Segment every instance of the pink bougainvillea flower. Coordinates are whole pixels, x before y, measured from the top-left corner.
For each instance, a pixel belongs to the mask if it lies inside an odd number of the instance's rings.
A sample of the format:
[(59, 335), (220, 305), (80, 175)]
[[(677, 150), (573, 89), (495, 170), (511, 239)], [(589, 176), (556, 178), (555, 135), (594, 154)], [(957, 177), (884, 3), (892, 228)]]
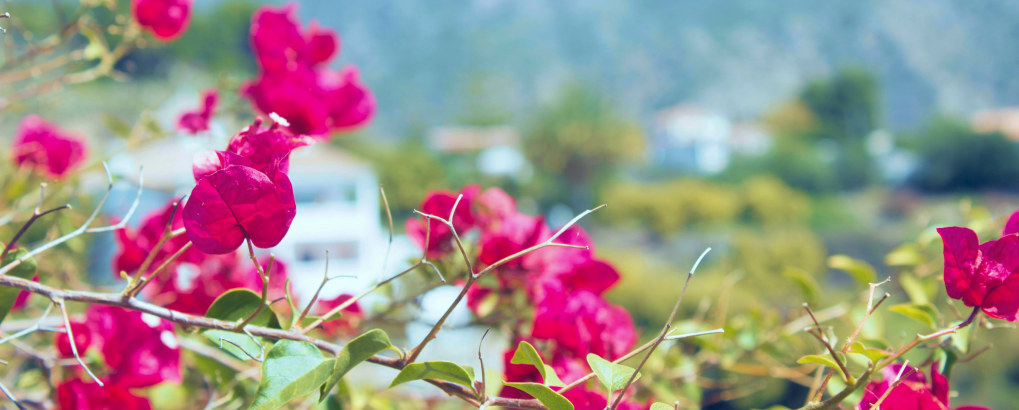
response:
[[(32, 294), (31, 292), (25, 291), (21, 291), (15, 300), (15, 302), (12, 306), (12, 311), (18, 311), (26, 306)], [(39, 274), (35, 274), (32, 279), (33, 282), (38, 282), (39, 278)]]
[(337, 72), (328, 68), (328, 62), (338, 54), (341, 42), (336, 34), (313, 23), (305, 31), (295, 17), (296, 5), (291, 4), (281, 8), (261, 7), (252, 18), (251, 45), (261, 70), (260, 77), (242, 86), (241, 94), (249, 98), (257, 109), (264, 113), (277, 113), (289, 122), (288, 128), (296, 134), (323, 135), (333, 131), (342, 131), (356, 128), (368, 124), (376, 110), (375, 98), (369, 90), (360, 80), (359, 71), (350, 65)]
[[(580, 387), (564, 393), (564, 397), (573, 404), (575, 410), (603, 410), (609, 407), (609, 403), (604, 393), (590, 390), (584, 387)], [(629, 400), (624, 398), (616, 408), (622, 410), (642, 410), (648, 408), (650, 404), (643, 404)]]
[(247, 239), (260, 248), (269, 248), (279, 243), (287, 232), (296, 213), (293, 188), (286, 174), (278, 171), (278, 167), (270, 167), (264, 172), (258, 170), (253, 163), (236, 154), (221, 151), (212, 156), (203, 156), (198, 158), (194, 167), (197, 184), (184, 208), (184, 224), (189, 238), (196, 248), (208, 254), (224, 254), (234, 251)]
[[(883, 380), (870, 382), (865, 386), (863, 398), (857, 405), (857, 410), (870, 410), (895, 382), (901, 373), (905, 379), (892, 389), (881, 403), (879, 410), (950, 410), (948, 379), (937, 371), (938, 362), (931, 366), (931, 375), (932, 383), (928, 383), (923, 373), (912, 367), (907, 367), (901, 364), (893, 364), (883, 369), (881, 373)], [(961, 406), (954, 410), (991, 410), (986, 407), (980, 406)]]
[(516, 213), (516, 204), (514, 199), (501, 189), (497, 187), (493, 187), (486, 190), (475, 198), (476, 216), (476, 223), (479, 228), (486, 230), (503, 219)]
[(962, 300), (966, 306), (979, 308), (992, 317), (1013, 322), (1019, 321), (1019, 275), (1012, 274), (1019, 268), (1019, 235), (1013, 234), (980, 244), (976, 233), (969, 229), (960, 227), (938, 228), (944, 244), (943, 254), (945, 263), (944, 278), (948, 295), (952, 298)]
[(1002, 232), (1002, 236), (1019, 233), (1019, 209), (1017, 211), (1011, 214), (1004, 227)]
[[(173, 216), (172, 231), (184, 227), (183, 218), (183, 206), (175, 208), (175, 204), (179, 199), (170, 201), (162, 208), (154, 211), (144, 216), (140, 226), (137, 231), (127, 227), (117, 231), (115, 237), (118, 247), (118, 253), (114, 256), (113, 265), (113, 274), (118, 278), (121, 271), (131, 274), (137, 270), (162, 237), (171, 217)], [(187, 244), (190, 240), (182, 235), (169, 240), (157, 252), (150, 269), (157, 267)], [(175, 260), (173, 264), (186, 263), (200, 264), (209, 256), (196, 249), (192, 248), (187, 250)], [(169, 266), (170, 271), (174, 271), (176, 266)]]
[[(77, 322), (71, 322), (71, 329), (75, 339), (75, 347), (80, 355), (84, 355), (86, 351), (92, 342), (92, 336), (91, 331), (85, 323)], [(54, 343), (60, 356), (64, 358), (73, 357), (73, 351), (70, 345), (70, 340), (66, 333), (57, 333), (54, 337)]]
[(218, 91), (214, 89), (206, 90), (202, 95), (202, 106), (196, 110), (186, 111), (179, 117), (177, 124), (177, 128), (193, 135), (208, 130), (211, 119), (215, 112), (219, 97)]
[[(322, 330), (327, 334), (333, 336), (349, 337), (357, 334), (364, 317), (364, 313), (359, 305), (356, 301), (343, 309), (341, 318), (327, 322), (322, 323)], [(330, 299), (320, 299), (315, 309), (316, 314), (321, 315), (351, 299), (352, 295), (342, 294), (334, 298)]]
[(132, 13), (136, 21), (143, 27), (154, 35), (159, 41), (171, 41), (182, 35), (187, 28), (190, 21), (193, 0), (132, 0)]
[[(179, 343), (174, 331), (173, 323), (151, 315), (118, 307), (99, 305), (91, 305), (86, 312), (85, 322), (72, 322), (71, 327), (79, 354), (83, 355), (87, 348), (94, 347), (102, 353), (107, 365), (111, 370), (108, 376), (108, 383), (125, 387), (147, 387), (163, 382), (180, 383), (182, 379)], [(55, 338), (55, 343), (61, 356), (69, 358), (72, 354), (69, 340), (66, 334), (58, 334)]]
[(314, 144), (318, 140), (305, 136), (294, 136), (282, 129), (275, 123), (268, 127), (261, 127), (261, 119), (256, 119), (253, 124), (243, 129), (231, 138), (226, 151), (236, 154), (250, 161), (250, 166), (261, 172), (268, 172), (270, 168), (275, 166), (279, 172), (289, 172), (289, 153), (296, 148)]
[(57, 386), (57, 403), (60, 410), (151, 410), (151, 405), (148, 398), (136, 396), (124, 386), (107, 382), (104, 387), (91, 381), (75, 378), (66, 381)]
[(585, 357), (589, 352), (613, 361), (630, 350), (638, 339), (632, 319), (627, 311), (621, 307), (610, 304), (599, 295), (587, 290), (568, 290), (561, 282), (554, 280), (545, 280), (536, 295), (535, 314), (532, 334), (535, 338), (553, 340), (562, 348), (571, 352), (574, 357)]
[(288, 121), (290, 130), (297, 134), (322, 135), (334, 131), (345, 131), (355, 129), (368, 123), (374, 115), (376, 108), (374, 96), (361, 81), (359, 71), (354, 67), (347, 67), (337, 73), (324, 69), (299, 70), (288, 74), (265, 73), (260, 77), (244, 85), (241, 94), (250, 99), (257, 109), (263, 113), (276, 113)]
[[(532, 217), (524, 214), (514, 213), (500, 220), (498, 224), (492, 226), (481, 234), (479, 259), (482, 264), (491, 265), (505, 258), (542, 242), (551, 237), (552, 233), (542, 216)], [(534, 257), (535, 252), (512, 260), (503, 265), (501, 269), (505, 270), (522, 269), (527, 265), (527, 261)], [(536, 252), (547, 250), (543, 249)]]
[(59, 179), (64, 177), (79, 166), (85, 159), (88, 153), (88, 148), (85, 142), (80, 136), (63, 131), (56, 126), (35, 115), (31, 115), (24, 118), (19, 125), (12, 145), (13, 161), (20, 166), (31, 167), (51, 178)]
[[(462, 235), (466, 232), (474, 228), (474, 218), (470, 205), (475, 195), (479, 192), (480, 188), (475, 185), (464, 187), (458, 195), (447, 191), (431, 191), (421, 205), (421, 212), (443, 218), (448, 218), (459, 195), (464, 195), (456, 209), (452, 223), (458, 235)], [(408, 236), (419, 248), (423, 249), (427, 241), (428, 248), (426, 254), (428, 258), (441, 258), (454, 249), (453, 234), (447, 225), (437, 220), (430, 220), (430, 232), (425, 232), (429, 229), (425, 224), (425, 217), (407, 219), (406, 230)], [(426, 233), (430, 234), (426, 242)]]
[(98, 305), (91, 305), (86, 313), (87, 325), (92, 332), (92, 343), (97, 342), (109, 367), (113, 370), (109, 376), (111, 383), (127, 387), (147, 387), (163, 382), (180, 383), (182, 379), (179, 342), (174, 332), (173, 323), (151, 315), (122, 308)]

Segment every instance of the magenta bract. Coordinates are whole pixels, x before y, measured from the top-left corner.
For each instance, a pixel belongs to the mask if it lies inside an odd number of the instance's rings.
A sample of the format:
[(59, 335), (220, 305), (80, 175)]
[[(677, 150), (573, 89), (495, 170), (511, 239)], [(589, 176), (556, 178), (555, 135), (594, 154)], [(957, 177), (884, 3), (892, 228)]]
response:
[(13, 161), (19, 165), (31, 167), (50, 178), (58, 179), (62, 178), (82, 164), (88, 153), (88, 148), (85, 142), (80, 136), (66, 132), (54, 125), (35, 115), (31, 115), (24, 118), (19, 125), (12, 146)]
[(152, 33), (159, 41), (171, 41), (183, 34), (189, 24), (193, 0), (132, 0), (132, 13), (136, 21), (143, 27)]
[(193, 135), (208, 130), (211, 119), (215, 112), (219, 97), (218, 92), (214, 89), (206, 90), (202, 95), (202, 106), (196, 110), (186, 111), (179, 117), (177, 124), (177, 128)]
[(1019, 268), (1019, 235), (1014, 234), (980, 244), (976, 233), (969, 229), (960, 227), (947, 227), (937, 229), (942, 238), (944, 246), (944, 279), (948, 295), (952, 298), (962, 300), (966, 306), (981, 308), (987, 315), (999, 319), (1015, 322), (1019, 319), (1019, 275), (1012, 274)]
[(245, 238), (250, 239), (253, 245), (262, 248), (269, 248), (279, 243), (287, 232), (296, 212), (293, 190), (288, 177), (283, 172), (276, 172), (273, 179), (252, 167), (243, 165), (226, 165), (225, 167), (201, 178), (192, 192), (184, 210), (184, 225), (191, 242), (201, 251), (212, 254), (224, 254), (236, 250)]

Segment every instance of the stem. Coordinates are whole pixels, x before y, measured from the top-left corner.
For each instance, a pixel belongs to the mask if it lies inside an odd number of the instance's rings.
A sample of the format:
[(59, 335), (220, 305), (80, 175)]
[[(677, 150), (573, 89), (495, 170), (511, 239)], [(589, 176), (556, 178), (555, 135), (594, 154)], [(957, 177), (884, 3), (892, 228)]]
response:
[(355, 303), (360, 299), (381, 287), (425, 264), (423, 261), (419, 261), (406, 270), (367, 289), (361, 293), (345, 301), (321, 316), (316, 320), (303, 329), (299, 333), (304, 334), (322, 324), (328, 318), (333, 316)]
[[(104, 293), (58, 289), (43, 284), (12, 276), (0, 276), (0, 286), (6, 286), (23, 290), (42, 295), (51, 299), (72, 301), (120, 307), (153, 315), (182, 326), (205, 329), (215, 329), (241, 333), (236, 327), (236, 323), (227, 321), (192, 315), (158, 306), (134, 298), (123, 300), (121, 293)], [(248, 325), (244, 330), (254, 336), (277, 340), (291, 340), (309, 343), (326, 352), (337, 355), (341, 352), (342, 346), (293, 332), (260, 326)], [(498, 397), (489, 397), (490, 406), (497, 406), (536, 410), (549, 410), (535, 399), (514, 399)], [(472, 390), (453, 383), (435, 380), (424, 380), (449, 394), (466, 399), (473, 398), (475, 394)], [(366, 361), (399, 370), (404, 367), (399, 359), (380, 356), (372, 356)]]
[[(695, 273), (696, 269), (711, 249), (707, 248), (699, 257), (689, 272), (681, 292), (673, 309), (663, 329), (659, 335), (654, 341), (647, 353), (635, 369), (633, 373), (630, 377), (609, 409), (614, 410), (618, 407), (626, 391), (636, 378), (640, 370), (646, 363), (657, 347), (666, 337), (684, 296), (686, 292), (691, 279)], [(609, 396), (611, 397), (611, 391)]]
[[(874, 303), (874, 294), (878, 286), (880, 286), (891, 281), (889, 276), (885, 280), (878, 283), (869, 283), (869, 289), (868, 304), (863, 317), (853, 332), (849, 337), (841, 350), (843, 354), (847, 353), (855, 339), (859, 334), (872, 313), (890, 296), (886, 292), (881, 299)], [(818, 389), (811, 392), (808, 396), (808, 400), (812, 401), (821, 399), (826, 387), (834, 373), (835, 369), (829, 369)]]
[(153, 272), (150, 276), (141, 280), (139, 284), (135, 286), (134, 290), (130, 292), (130, 297), (133, 297), (139, 294), (147, 284), (153, 280), (173, 262), (186, 251), (192, 247), (192, 243), (188, 242), (166, 260), (158, 267)]
[(105, 386), (92, 372), (88, 366), (82, 360), (76, 347), (76, 341), (74, 337), (68, 314), (66, 308), (64, 300), (60, 298), (53, 298), (52, 301), (59, 305), (62, 314), (67, 335), (72, 352), (77, 362), (96, 383), (101, 387)]
[(270, 278), (269, 274), (271, 273), (274, 263), (274, 255), (270, 254), (267, 268), (264, 271), (255, 257), (253, 247), (249, 238), (247, 242), (250, 256), (256, 267), (257, 272), (262, 281), (262, 287), (261, 302), (257, 308), (246, 318), (237, 325), (236, 329), (241, 330), (252, 321), (269, 305), (268, 298), (268, 291)]
[[(183, 201), (178, 201), (174, 204), (174, 208), (168, 221), (164, 228), (164, 232), (157, 243), (149, 252), (146, 258), (134, 274), (131, 281), (132, 284), (137, 284), (142, 276), (153, 262), (164, 246), (171, 238), (173, 233), (172, 226), (177, 212)], [(125, 296), (129, 296), (133, 293), (133, 289), (131, 292), (125, 292)], [(131, 286), (136, 287), (137, 285)]]

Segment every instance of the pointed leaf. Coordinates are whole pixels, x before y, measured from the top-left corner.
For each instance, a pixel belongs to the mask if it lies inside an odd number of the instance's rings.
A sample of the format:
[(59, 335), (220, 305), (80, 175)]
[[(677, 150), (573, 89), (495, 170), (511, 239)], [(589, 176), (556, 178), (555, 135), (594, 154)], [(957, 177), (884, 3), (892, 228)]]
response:
[(880, 349), (866, 348), (862, 343), (857, 341), (852, 344), (850, 348), (850, 352), (864, 356), (873, 363), (877, 363), (883, 358), (892, 355), (888, 352)]
[(334, 367), (328, 379), (322, 388), (321, 397), (327, 397), (327, 393), (351, 370), (359, 364), (382, 351), (392, 347), (389, 337), (383, 330), (378, 329), (374, 329), (355, 338), (345, 345), (336, 359)]
[[(206, 317), (228, 321), (237, 321), (245, 319), (261, 305), (261, 296), (248, 289), (232, 289), (219, 296), (208, 309)], [(245, 334), (215, 329), (205, 331), (203, 335), (217, 345), (221, 345), (226, 350), (235, 356), (243, 360), (249, 359), (248, 355), (233, 345), (219, 340), (229, 340), (243, 347), (244, 350), (252, 354), (259, 354), (261, 338), (257, 344)], [(260, 326), (278, 327), (278, 319), (270, 307), (266, 307), (259, 315), (252, 320), (251, 325)]]
[(412, 381), (430, 379), (447, 381), (473, 388), (473, 379), (470, 373), (462, 367), (454, 363), (442, 361), (432, 361), (421, 363), (413, 363), (407, 366), (398, 374), (389, 387), (391, 388), (398, 385)]
[(874, 282), (876, 278), (876, 271), (871, 265), (861, 260), (854, 259), (844, 255), (834, 255), (829, 258), (828, 263), (830, 268), (841, 270), (847, 273), (853, 277), (859, 282), (864, 285)]
[(908, 303), (895, 305), (889, 308), (890, 311), (898, 313), (924, 324), (932, 328), (937, 328), (937, 311), (930, 304)]
[(546, 386), (538, 383), (519, 383), (503, 382), (504, 385), (518, 389), (530, 395), (536, 399), (550, 410), (574, 410), (573, 404), (564, 397)]
[(327, 380), (333, 367), (334, 361), (325, 359), (317, 347), (309, 343), (286, 340), (280, 340), (267, 353), (261, 367), (262, 377), (253, 402), (249, 410), (274, 410), (280, 408), (293, 399), (315, 391)]
[[(2, 322), (13, 307), (18, 296), (23, 291), (16, 288), (4, 286), (0, 286), (0, 322)], [(29, 258), (9, 271), (7, 275), (14, 276), (23, 279), (29, 280), (37, 273), (37, 263), (33, 258)], [(26, 255), (28, 252), (25, 248), (20, 248), (9, 252), (3, 260), (1, 265), (5, 266)]]
[(530, 364), (537, 368), (546, 386), (565, 387), (565, 384), (560, 380), (551, 366), (545, 364), (536, 350), (531, 344), (525, 341), (521, 341), (511, 360), (511, 364)]
[(810, 273), (803, 269), (791, 266), (785, 266), (782, 275), (796, 282), (802, 294), (807, 301), (812, 301), (817, 300), (821, 292), (820, 286), (814, 277)]
[[(593, 354), (587, 354), (587, 360), (596, 375), (609, 392), (614, 392), (623, 388), (635, 371), (633, 368), (618, 364), (613, 363)], [(638, 380), (641, 375), (638, 373), (634, 380)]]
[[(817, 364), (833, 368), (833, 369), (837, 370), (845, 381), (846, 376), (830, 354), (825, 354), (823, 355), (811, 355), (805, 356), (798, 360), (797, 362), (801, 364)], [(845, 363), (844, 358), (840, 355), (840, 359)]]

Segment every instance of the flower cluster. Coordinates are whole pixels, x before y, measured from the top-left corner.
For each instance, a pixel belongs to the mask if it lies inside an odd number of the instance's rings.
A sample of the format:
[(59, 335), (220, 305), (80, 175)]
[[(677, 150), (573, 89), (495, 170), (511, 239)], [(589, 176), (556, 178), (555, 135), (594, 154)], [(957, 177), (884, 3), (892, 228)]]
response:
[[(185, 250), (164, 269), (143, 291), (145, 296), (158, 305), (190, 314), (203, 315), (219, 295), (232, 288), (245, 288), (261, 291), (261, 282), (257, 270), (252, 263), (235, 252), (221, 255), (210, 255), (192, 247)], [(114, 272), (132, 273), (140, 268), (144, 260), (151, 252), (155, 252), (152, 266), (161, 265), (190, 241), (183, 235), (168, 240), (160, 249), (154, 249), (164, 232), (165, 227), (170, 223), (170, 217), (174, 218), (171, 229), (178, 229), (183, 226), (182, 212), (175, 211), (175, 202), (170, 202), (164, 207), (145, 216), (137, 232), (129, 228), (118, 231), (116, 238), (119, 250), (113, 261)], [(288, 276), (286, 264), (275, 260), (270, 279), (270, 296), (283, 297), (283, 287)], [(262, 259), (259, 264), (266, 266), (268, 261)]]
[(269, 248), (279, 243), (285, 235), (296, 213), (296, 207), (292, 185), (286, 173), (289, 165), (289, 156), (292, 149), (307, 144), (307, 138), (292, 136), (275, 123), (269, 127), (262, 127), (260, 120), (231, 137), (227, 150), (203, 153), (197, 155), (193, 167), (196, 184), (184, 209), (184, 226), (191, 241), (198, 250), (211, 254), (225, 254), (235, 251), (246, 239), (259, 248)]
[(210, 89), (202, 93), (202, 106), (195, 110), (187, 111), (183, 112), (178, 119), (177, 128), (193, 135), (208, 130), (211, 118), (215, 113), (219, 98), (218, 90)]
[(261, 71), (259, 77), (245, 84), (241, 92), (263, 113), (275, 112), (288, 120), (290, 130), (298, 134), (324, 135), (334, 131), (354, 129), (366, 124), (374, 115), (376, 108), (374, 97), (368, 88), (360, 82), (358, 69), (350, 65), (337, 72), (328, 68), (328, 63), (339, 53), (340, 41), (336, 33), (319, 27), (313, 22), (305, 31), (294, 16), (297, 7), (292, 4), (282, 8), (262, 7), (252, 17), (250, 41)]
[[(75, 347), (80, 355), (85, 355), (90, 348), (102, 354), (106, 371), (100, 378), (105, 386), (86, 380), (76, 367), (68, 368), (72, 373), (57, 388), (57, 400), (61, 409), (114, 409), (143, 410), (152, 408), (147, 398), (137, 396), (128, 389), (148, 387), (164, 382), (180, 383), (182, 379), (180, 346), (172, 323), (152, 315), (117, 307), (93, 305), (86, 311), (85, 321), (71, 323)], [(73, 357), (71, 342), (66, 333), (56, 334), (54, 342), (61, 357), (68, 358)]]
[(962, 300), (966, 306), (979, 308), (990, 317), (1014, 322), (1019, 321), (1019, 275), (1014, 274), (1019, 268), (1019, 223), (1015, 223), (1017, 213), (1012, 216), (1006, 226), (1000, 239), (988, 241), (981, 244), (975, 232), (965, 227), (945, 227), (937, 230), (943, 240), (944, 272), (944, 279), (948, 295), (952, 298)]
[(138, 23), (160, 41), (171, 41), (182, 35), (189, 25), (193, 0), (132, 0), (132, 14)]
[(38, 116), (30, 115), (22, 120), (17, 130), (12, 146), (13, 161), (20, 166), (32, 169), (51, 179), (61, 179), (80, 166), (88, 155), (88, 147), (85, 142), (80, 136), (63, 131), (55, 125)]
[[(513, 345), (525, 340), (543, 348), (548, 362), (564, 382), (570, 383), (591, 372), (585, 358), (592, 353), (611, 361), (627, 353), (635, 344), (637, 336), (631, 317), (625, 310), (606, 301), (602, 295), (619, 281), (619, 275), (611, 265), (594, 257), (593, 244), (583, 228), (571, 227), (556, 239), (557, 243), (586, 246), (587, 250), (558, 247), (547, 247), (531, 252), (498, 267), (493, 272), (495, 283), (474, 285), (467, 293), (467, 306), (480, 317), (487, 317), (497, 306), (514, 304), (513, 294), (526, 294), (528, 308), (533, 310), (533, 320), (513, 322)], [(479, 252), (477, 258), (481, 268), (546, 241), (554, 234), (542, 216), (530, 216), (517, 211), (515, 201), (499, 188), (492, 188), (482, 192), (478, 186), (468, 186), (457, 194), (450, 192), (431, 192), (421, 206), (423, 213), (448, 218), (458, 197), (462, 195), (451, 221), (459, 235), (477, 231)], [(409, 219), (406, 224), (407, 235), (431, 258), (441, 258), (454, 250), (453, 233), (446, 225), (434, 219)], [(506, 380), (512, 382), (539, 382), (540, 374), (533, 366), (509, 364), (516, 347), (505, 353)], [(605, 397), (582, 387), (567, 392), (565, 396), (581, 409), (605, 407)], [(507, 386), (499, 395), (506, 397), (525, 398), (530, 396)], [(623, 409), (637, 404), (624, 402)]]
[[(950, 410), (949, 389), (949, 383), (947, 378), (938, 371), (939, 363), (935, 362), (931, 367), (930, 373), (931, 381), (927, 381), (925, 375), (920, 371), (907, 365), (895, 363), (881, 370), (882, 380), (870, 382), (865, 386), (862, 400), (857, 405), (857, 410), (885, 409), (892, 410)], [(954, 410), (991, 410), (986, 407), (980, 406), (960, 406)], [(879, 407), (874, 407), (883, 396), (884, 398)]]

